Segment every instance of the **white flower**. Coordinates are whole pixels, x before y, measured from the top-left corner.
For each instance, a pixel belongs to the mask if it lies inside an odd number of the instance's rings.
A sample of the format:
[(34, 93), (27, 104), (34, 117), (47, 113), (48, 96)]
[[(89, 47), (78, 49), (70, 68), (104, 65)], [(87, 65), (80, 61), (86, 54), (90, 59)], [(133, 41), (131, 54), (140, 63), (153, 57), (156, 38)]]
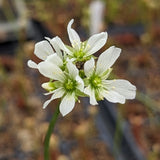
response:
[(69, 39), (71, 43), (72, 47), (65, 45), (59, 37), (53, 38), (50, 42), (53, 46), (54, 48), (55, 44), (59, 46), (59, 48), (69, 55), (70, 58), (76, 61), (85, 61), (89, 59), (90, 59), (91, 55), (93, 54), (103, 47), (107, 40), (108, 35), (107, 32), (102, 32), (98, 34), (96, 34), (90, 37), (87, 41), (81, 42), (80, 38), (78, 34), (71, 26), (73, 24), (74, 20), (72, 19), (68, 24), (67, 28)]
[(136, 94), (136, 87), (126, 80), (119, 79), (115, 80), (109, 80), (107, 79), (109, 75), (112, 70), (111, 67), (120, 55), (121, 49), (117, 48), (113, 46), (108, 49), (102, 53), (99, 57), (95, 67), (95, 63), (93, 54), (102, 48), (106, 42), (108, 36), (107, 32), (102, 32), (98, 34), (93, 35), (86, 41), (82, 42), (77, 32), (71, 27), (74, 21), (73, 19), (68, 23), (67, 30), (71, 46), (65, 45), (59, 37), (57, 36), (51, 39), (46, 37), (46, 40), (36, 43), (34, 53), (34, 54), (43, 61), (37, 64), (31, 60), (28, 61), (28, 66), (32, 68), (38, 69), (41, 74), (50, 79), (50, 81), (42, 84), (42, 87), (48, 91), (45, 95), (51, 95), (51, 98), (43, 104), (43, 108), (46, 108), (49, 103), (53, 100), (59, 98), (61, 99), (59, 108), (62, 115), (64, 116), (72, 111), (79, 96), (90, 96), (90, 103), (93, 105), (99, 104), (96, 102), (105, 98), (109, 101), (116, 103), (118, 102), (124, 104), (126, 99), (134, 99)]
[(64, 116), (70, 112), (71, 112), (75, 105), (75, 103), (78, 98), (78, 94), (79, 92), (83, 92), (84, 88), (84, 84), (82, 79), (80, 78), (78, 69), (76, 67), (71, 61), (68, 61), (66, 65), (66, 71), (62, 71), (62, 69), (58, 67), (55, 63), (53, 56), (50, 59), (49, 56), (46, 60), (38, 64), (38, 69), (42, 75), (51, 79), (55, 80), (55, 81), (42, 84), (42, 87), (49, 90), (52, 91), (47, 94), (52, 94), (51, 98), (44, 103), (43, 108), (47, 108), (45, 107), (53, 100), (57, 98), (61, 98), (60, 109), (61, 114)]
[[(34, 54), (40, 59), (43, 60), (45, 60), (49, 55), (54, 54), (53, 48), (51, 46), (47, 40), (42, 40), (44, 41), (41, 41), (35, 44)], [(27, 64), (29, 67), (37, 69), (37, 65), (34, 61), (30, 60), (27, 62)]]
[(95, 68), (95, 64), (94, 59), (92, 58), (84, 64), (84, 71), (87, 78), (86, 82), (87, 86), (84, 90), (84, 93), (88, 95), (89, 95), (91, 104), (94, 105), (98, 104), (97, 101), (98, 100), (102, 100), (105, 98), (109, 101), (115, 103), (125, 103), (125, 100), (128, 99), (134, 99), (136, 94), (136, 87), (129, 82), (130, 81), (120, 79), (114, 80), (106, 80), (108, 77), (112, 69), (110, 67), (112, 66), (119, 56), (121, 51), (122, 50), (113, 46), (112, 46), (101, 54), (98, 59), (96, 66)]

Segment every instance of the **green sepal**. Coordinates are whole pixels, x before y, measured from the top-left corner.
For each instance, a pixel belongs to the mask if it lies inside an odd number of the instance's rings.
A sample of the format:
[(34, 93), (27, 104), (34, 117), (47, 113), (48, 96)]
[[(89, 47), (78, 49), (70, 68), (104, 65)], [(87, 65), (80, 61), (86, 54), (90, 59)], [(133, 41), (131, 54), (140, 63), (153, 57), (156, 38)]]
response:
[(65, 45), (67, 48), (68, 49), (72, 52), (74, 52), (76, 50), (70, 46), (66, 45)]
[(108, 69), (103, 73), (101, 77), (105, 79), (107, 79), (112, 71), (114, 69), (110, 68)]
[(99, 94), (102, 93), (98, 90), (95, 90), (95, 97), (97, 101), (103, 100), (105, 98), (101, 95)]
[(84, 97), (89, 96), (77, 89), (75, 93), (76, 93), (76, 96)]
[(84, 81), (84, 85), (87, 86), (89, 85), (89, 80), (86, 78), (84, 78), (83, 81)]
[(82, 69), (80, 70), (79, 71), (79, 76), (83, 79), (85, 76), (84, 70)]
[(58, 81), (54, 81), (53, 83), (54, 83), (55, 88), (59, 88), (62, 87), (62, 82)]

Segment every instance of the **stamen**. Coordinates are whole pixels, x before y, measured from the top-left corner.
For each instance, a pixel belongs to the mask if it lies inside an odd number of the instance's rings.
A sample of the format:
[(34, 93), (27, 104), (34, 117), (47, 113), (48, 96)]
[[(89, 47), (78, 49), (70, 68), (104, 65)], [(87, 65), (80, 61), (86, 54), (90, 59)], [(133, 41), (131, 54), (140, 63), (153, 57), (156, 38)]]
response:
[(79, 45), (78, 40), (74, 40), (72, 44), (73, 48), (79, 47)]
[(101, 78), (95, 75), (93, 75), (93, 78), (92, 76), (90, 80), (89, 80), (92, 85), (93, 88), (98, 88), (102, 86), (102, 82)]
[(91, 47), (88, 43), (87, 46), (88, 49)]
[(64, 83), (64, 86), (67, 91), (71, 91), (75, 90), (76, 85), (76, 81), (69, 79)]
[(82, 47), (80, 48), (84, 49), (85, 48), (85, 44), (83, 43), (82, 42)]

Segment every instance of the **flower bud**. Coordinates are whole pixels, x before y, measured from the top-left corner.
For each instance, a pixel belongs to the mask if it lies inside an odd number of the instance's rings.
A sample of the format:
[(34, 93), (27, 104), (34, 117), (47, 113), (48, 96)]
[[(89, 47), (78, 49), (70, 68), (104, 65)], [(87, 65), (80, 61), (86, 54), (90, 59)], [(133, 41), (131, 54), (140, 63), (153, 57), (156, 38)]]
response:
[(51, 91), (55, 89), (55, 86), (53, 82), (47, 82), (42, 84), (42, 88), (43, 88), (48, 91)]

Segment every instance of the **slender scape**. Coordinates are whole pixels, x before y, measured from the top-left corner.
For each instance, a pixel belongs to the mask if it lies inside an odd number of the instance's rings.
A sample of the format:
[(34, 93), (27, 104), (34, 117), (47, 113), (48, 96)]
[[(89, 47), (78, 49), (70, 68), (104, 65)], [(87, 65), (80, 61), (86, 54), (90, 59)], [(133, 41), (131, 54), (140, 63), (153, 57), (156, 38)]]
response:
[(49, 125), (45, 138), (44, 145), (44, 160), (50, 160), (49, 150), (49, 146), (50, 138), (56, 122), (59, 114), (60, 113), (59, 109), (59, 105), (58, 105), (54, 113)]

